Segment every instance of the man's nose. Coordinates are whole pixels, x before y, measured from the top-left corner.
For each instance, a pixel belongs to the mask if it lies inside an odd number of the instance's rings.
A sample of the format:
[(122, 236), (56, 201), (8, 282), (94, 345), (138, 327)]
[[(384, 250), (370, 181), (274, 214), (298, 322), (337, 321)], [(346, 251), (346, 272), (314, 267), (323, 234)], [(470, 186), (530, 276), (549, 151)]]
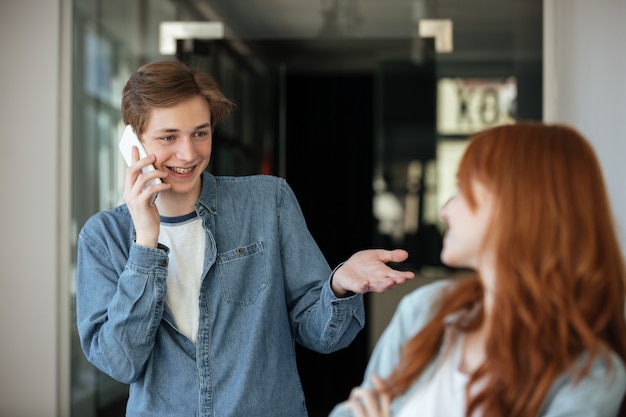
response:
[(177, 158), (184, 161), (188, 161), (194, 159), (197, 154), (192, 140), (188, 137), (184, 137), (178, 142), (177, 153)]

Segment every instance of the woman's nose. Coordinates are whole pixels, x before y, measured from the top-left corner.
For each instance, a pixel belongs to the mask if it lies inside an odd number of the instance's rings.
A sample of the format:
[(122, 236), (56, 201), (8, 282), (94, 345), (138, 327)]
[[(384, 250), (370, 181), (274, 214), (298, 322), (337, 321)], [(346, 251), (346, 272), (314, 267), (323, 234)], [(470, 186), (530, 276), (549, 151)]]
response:
[(448, 207), (451, 201), (452, 201), (454, 197), (455, 196), (451, 197), (444, 203), (440, 209), (440, 216), (444, 221), (448, 219), (447, 218)]

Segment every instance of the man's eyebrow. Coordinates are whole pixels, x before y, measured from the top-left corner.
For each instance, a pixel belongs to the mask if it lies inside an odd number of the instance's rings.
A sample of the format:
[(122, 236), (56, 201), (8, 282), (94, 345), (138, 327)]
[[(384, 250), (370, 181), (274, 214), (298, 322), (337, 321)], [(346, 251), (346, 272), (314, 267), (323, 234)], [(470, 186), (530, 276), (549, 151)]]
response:
[(179, 129), (171, 128), (163, 128), (155, 131), (155, 133), (168, 133), (177, 132), (181, 131)]
[[(155, 133), (169, 133), (180, 132), (180, 129), (174, 128), (163, 128), (155, 131)], [(194, 130), (198, 130), (211, 127), (211, 123), (207, 122), (202, 124), (195, 127)]]

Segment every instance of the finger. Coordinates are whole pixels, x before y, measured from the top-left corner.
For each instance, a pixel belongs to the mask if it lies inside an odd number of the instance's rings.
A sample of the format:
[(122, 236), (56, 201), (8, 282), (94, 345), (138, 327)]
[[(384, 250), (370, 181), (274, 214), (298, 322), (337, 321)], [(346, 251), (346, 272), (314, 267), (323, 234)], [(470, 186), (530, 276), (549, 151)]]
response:
[(363, 294), (370, 291), (371, 285), (372, 285), (370, 281), (366, 280), (358, 283), (358, 288), (354, 290), (353, 291), (353, 292), (361, 294)]
[(344, 405), (345, 409), (351, 412), (351, 414), (355, 417), (368, 417), (365, 411), (361, 402), (355, 399), (354, 400), (350, 400), (345, 402)]
[(403, 271), (390, 268), (389, 269), (385, 276), (386, 279), (390, 279), (395, 281), (399, 283), (403, 283), (404, 281), (408, 279), (412, 279), (415, 277), (415, 273), (412, 271)]
[(134, 190), (135, 194), (139, 194), (144, 187), (146, 181), (140, 182), (139, 177), (141, 176), (143, 167), (152, 163), (153, 157), (149, 156), (143, 159), (144, 160), (139, 160), (139, 152), (136, 146), (132, 148), (131, 154), (132, 164), (128, 167), (126, 172), (125, 187), (125, 194), (127, 190), (128, 191)]
[(374, 271), (380, 278), (387, 279), (392, 279), (396, 280), (401, 279), (410, 279), (414, 278), (415, 274), (413, 271), (396, 269), (391, 266), (384, 264), (380, 264)]
[(396, 262), (402, 262), (407, 259), (409, 255), (407, 251), (403, 249), (398, 249), (388, 250), (380, 249), (376, 251), (380, 260), (386, 263), (391, 262), (395, 263)]
[(368, 417), (362, 401), (360, 398), (360, 392), (362, 388), (357, 386), (352, 389), (349, 398), (346, 402), (346, 408), (350, 410), (355, 417)]
[(371, 381), (373, 387), (378, 391), (381, 391), (384, 387), (382, 380), (380, 377), (374, 374), (373, 373), (370, 377), (370, 383)]
[(147, 184), (156, 179), (163, 179), (167, 177), (168, 173), (162, 170), (153, 170), (155, 171), (140, 172), (137, 178), (137, 182), (143, 185), (142, 189), (146, 188)]
[(391, 282), (375, 283), (369, 286), (368, 291), (368, 292), (377, 293), (382, 293), (387, 291), (391, 289), (396, 286), (394, 282), (390, 281)]
[(156, 183), (152, 180), (158, 179), (162, 180), (168, 176), (168, 172), (163, 170), (149, 170), (144, 172), (143, 168), (152, 164), (155, 160), (155, 156), (151, 155), (135, 162), (127, 169), (127, 182), (126, 187), (133, 192), (134, 195), (141, 195), (141, 193), (148, 192), (153, 193), (162, 191), (170, 188), (172, 185), (166, 185), (161, 181)]
[(391, 402), (389, 396), (386, 394), (380, 394), (379, 397), (379, 405), (381, 413), (381, 417), (391, 417)]
[(153, 155), (149, 155), (143, 158), (139, 159), (138, 159), (131, 164), (130, 168), (135, 169), (133, 170), (141, 171), (146, 167), (153, 164), (156, 160), (156, 157)]
[(407, 251), (402, 249), (394, 249), (396, 250), (392, 250), (390, 255), (391, 257), (391, 261), (389, 262), (402, 262), (409, 258), (408, 257), (409, 255)]
[(369, 287), (369, 292), (381, 293), (391, 289), (406, 282), (408, 279), (400, 278), (388, 278), (381, 280), (371, 280)]
[(391, 401), (389, 396), (385, 392), (385, 386), (383, 381), (378, 375), (372, 374), (370, 378), (370, 381), (376, 392), (377, 396), (377, 400), (381, 417), (391, 417)]
[(376, 392), (368, 389), (358, 388), (355, 393), (355, 397), (361, 404), (363, 408), (368, 416), (379, 416), (380, 412), (378, 396)]
[(390, 269), (383, 270), (375, 274), (369, 275), (372, 277), (370, 280), (373, 285), (382, 285), (386, 286), (393, 285), (398, 285), (403, 283), (407, 280), (413, 279), (415, 277), (415, 273), (412, 271), (401, 271)]
[(139, 174), (140, 170), (135, 167), (135, 165), (139, 159), (139, 152), (137, 147), (133, 146), (131, 149), (131, 159), (132, 163), (128, 167), (126, 171), (126, 175), (125, 188), (130, 190), (136, 179)]
[(132, 163), (135, 163), (140, 159), (139, 156), (140, 155), (139, 150), (137, 146), (132, 146), (131, 153), (131, 159)]

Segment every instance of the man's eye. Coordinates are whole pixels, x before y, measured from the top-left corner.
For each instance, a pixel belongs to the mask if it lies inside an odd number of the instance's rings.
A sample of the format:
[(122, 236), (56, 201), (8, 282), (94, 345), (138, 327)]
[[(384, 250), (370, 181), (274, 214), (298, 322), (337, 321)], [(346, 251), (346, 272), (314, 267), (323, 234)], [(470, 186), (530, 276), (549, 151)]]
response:
[(198, 137), (203, 137), (207, 136), (207, 132), (201, 131), (202, 132), (197, 132), (196, 135)]
[(176, 138), (173, 136), (168, 136), (161, 138), (166, 141), (172, 141)]

